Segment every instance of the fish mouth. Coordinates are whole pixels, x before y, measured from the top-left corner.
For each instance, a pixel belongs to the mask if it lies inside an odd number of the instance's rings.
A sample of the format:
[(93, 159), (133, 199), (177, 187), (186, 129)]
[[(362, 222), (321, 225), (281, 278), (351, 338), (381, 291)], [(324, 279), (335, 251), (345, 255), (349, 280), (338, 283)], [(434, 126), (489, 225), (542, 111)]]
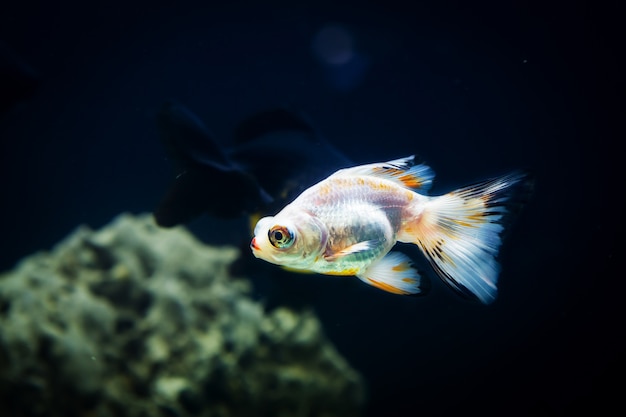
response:
[(259, 247), (256, 241), (256, 238), (253, 238), (250, 244), (250, 246), (253, 251), (253, 254), (255, 251), (259, 251), (261, 250), (260, 245)]

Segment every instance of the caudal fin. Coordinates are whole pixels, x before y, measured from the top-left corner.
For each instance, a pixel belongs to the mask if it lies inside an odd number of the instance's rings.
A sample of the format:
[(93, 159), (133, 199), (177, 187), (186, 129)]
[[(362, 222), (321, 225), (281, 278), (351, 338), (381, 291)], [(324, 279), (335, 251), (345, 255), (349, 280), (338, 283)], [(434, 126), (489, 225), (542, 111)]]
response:
[(527, 173), (517, 172), (501, 177), (485, 181), (459, 189), (444, 195), (430, 198), (414, 222), (409, 222), (399, 237), (401, 241), (417, 243), (439, 276), (448, 284), (462, 293), (476, 298), (486, 304), (493, 302), (497, 295), (497, 282), (500, 269), (497, 258), (503, 232), (510, 221), (511, 215), (529, 195), (531, 182)]

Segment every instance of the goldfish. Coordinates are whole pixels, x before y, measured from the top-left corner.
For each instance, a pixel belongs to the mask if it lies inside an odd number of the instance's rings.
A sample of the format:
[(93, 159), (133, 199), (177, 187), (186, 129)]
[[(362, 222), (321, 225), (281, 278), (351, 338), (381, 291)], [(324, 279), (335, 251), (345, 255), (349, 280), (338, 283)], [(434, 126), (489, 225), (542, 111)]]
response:
[(497, 259), (508, 217), (520, 200), (516, 197), (522, 189), (529, 190), (530, 176), (527, 171), (518, 171), (480, 182), (437, 196), (427, 195), (435, 176), (433, 170), (425, 164), (416, 164), (414, 155), (404, 158), (341, 169), (305, 190), (275, 215), (261, 218), (256, 224), (250, 246), (256, 258), (297, 271), (343, 276), (355, 276), (365, 283), (394, 294), (417, 295), (425, 292), (427, 281), (410, 257), (399, 251), (391, 251), (398, 242), (417, 245), (438, 276), (452, 288), (485, 304), (490, 304), (496, 299), (498, 277), (501, 269)]

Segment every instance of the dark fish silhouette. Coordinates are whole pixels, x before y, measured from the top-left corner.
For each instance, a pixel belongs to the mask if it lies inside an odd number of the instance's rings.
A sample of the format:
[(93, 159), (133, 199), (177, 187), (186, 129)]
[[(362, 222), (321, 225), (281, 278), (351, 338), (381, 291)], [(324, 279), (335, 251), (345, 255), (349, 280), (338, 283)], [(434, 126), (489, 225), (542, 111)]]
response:
[(18, 103), (33, 96), (40, 86), (40, 79), (34, 70), (22, 60), (13, 53), (4, 43), (0, 42), (0, 115), (12, 109)]
[(266, 212), (280, 207), (300, 192), (338, 168), (348, 166), (352, 163), (318, 134), (305, 119), (294, 111), (284, 108), (268, 110), (254, 115), (242, 122), (235, 131), (230, 146), (225, 147), (216, 142), (202, 121), (182, 105), (170, 102), (165, 104), (158, 114), (157, 121), (161, 139), (175, 170), (175, 178), (154, 213), (157, 224), (166, 228), (186, 223), (203, 214), (221, 218), (234, 218)]

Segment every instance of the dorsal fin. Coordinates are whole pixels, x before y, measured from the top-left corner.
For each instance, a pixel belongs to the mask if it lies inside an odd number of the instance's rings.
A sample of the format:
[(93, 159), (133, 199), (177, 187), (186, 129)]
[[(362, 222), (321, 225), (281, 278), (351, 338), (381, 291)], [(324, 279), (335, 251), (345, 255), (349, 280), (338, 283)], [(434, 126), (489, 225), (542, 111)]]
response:
[(432, 169), (424, 164), (420, 164), (416, 165), (414, 161), (414, 155), (380, 163), (374, 163), (343, 169), (336, 172), (331, 176), (373, 176), (389, 180), (411, 189), (418, 189), (422, 191), (428, 191), (431, 186), (435, 175)]
[(242, 121), (235, 131), (234, 136), (234, 140), (236, 144), (242, 144), (256, 139), (266, 134), (281, 131), (303, 131), (309, 133), (314, 133), (312, 126), (300, 115), (290, 109), (282, 108), (274, 108), (276, 109), (266, 110), (253, 115)]
[(215, 141), (209, 130), (200, 118), (183, 105), (173, 101), (164, 103), (157, 114), (156, 120), (160, 138), (168, 155), (173, 161), (178, 174), (187, 170), (190, 164), (200, 164), (210, 166), (220, 170), (229, 171), (234, 169), (231, 163), (219, 144)]

